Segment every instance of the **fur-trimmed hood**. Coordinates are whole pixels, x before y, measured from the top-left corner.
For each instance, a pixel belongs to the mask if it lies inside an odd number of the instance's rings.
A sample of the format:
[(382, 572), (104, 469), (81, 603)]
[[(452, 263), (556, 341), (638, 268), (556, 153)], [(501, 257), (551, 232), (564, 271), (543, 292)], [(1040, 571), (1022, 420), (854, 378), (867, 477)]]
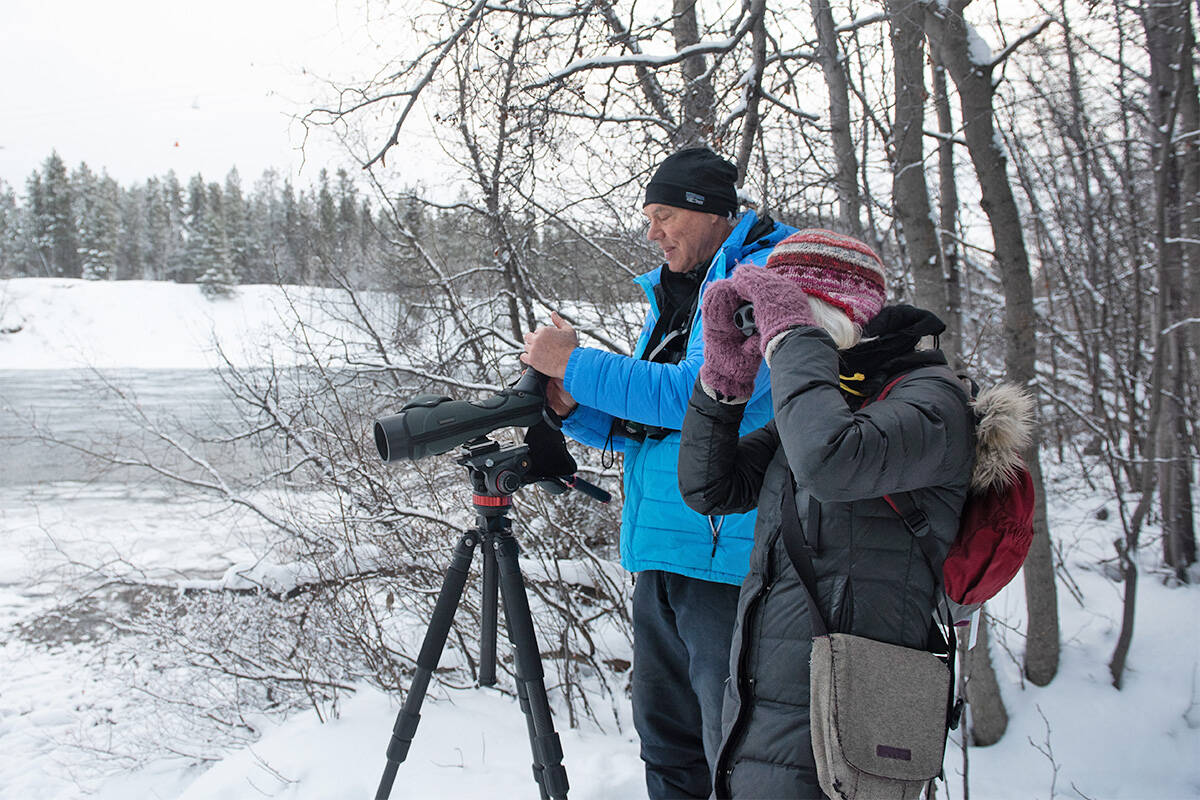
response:
[(1022, 462), (1020, 453), (1031, 444), (1035, 402), (1029, 393), (1012, 383), (1000, 383), (980, 391), (971, 404), (976, 417), (976, 459), (970, 483), (971, 491), (978, 493), (993, 487), (1001, 487), (1012, 483)]

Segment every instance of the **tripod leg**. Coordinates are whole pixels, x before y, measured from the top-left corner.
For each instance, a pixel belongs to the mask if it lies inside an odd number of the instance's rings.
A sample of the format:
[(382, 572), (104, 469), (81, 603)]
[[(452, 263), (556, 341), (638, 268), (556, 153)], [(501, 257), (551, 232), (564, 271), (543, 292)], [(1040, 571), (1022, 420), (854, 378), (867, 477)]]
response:
[(406, 758), (420, 719), (420, 711), (432, 674), (439, 662), (454, 616), (462, 595), (474, 550), (481, 538), (479, 531), (469, 531), (461, 537), (454, 551), (451, 564), (446, 573), (417, 661), (418, 666), (404, 703), (396, 719), (386, 755), (387, 764), (375, 796), (376, 800), (385, 800), (389, 798), (398, 767)]
[[(483, 562), (482, 573), (481, 627), (479, 681), (480, 686), (494, 686), (496, 682), (496, 654), (498, 611), (498, 577), (496, 555), (492, 546), (485, 541), (482, 547)], [(486, 523), (481, 519), (481, 527)]]
[[(520, 707), (526, 720), (527, 726), (527, 734), (531, 743), (537, 742), (537, 731), (526, 685), (518, 676), (516, 682)], [(533, 744), (533, 759), (532, 770), (539, 789), (540, 800), (551, 800), (545, 783), (544, 768), (544, 763), (538, 751), (537, 745)]]
[(518, 690), (529, 724), (534, 776), (544, 797), (565, 800), (569, 787), (566, 771), (562, 764), (561, 742), (554, 728), (545, 687), (543, 671), (530, 609), (518, 560), (518, 544), (506, 529), (501, 531), (495, 540), (500, 577), (500, 587), (508, 630), (515, 649)]
[[(538, 735), (527, 687), (525, 681), (521, 679), (522, 673), (518, 668), (516, 684), (520, 707), (527, 724), (527, 734), (533, 750), (533, 759), (532, 769), (539, 791), (540, 800), (550, 800), (545, 783), (544, 770), (544, 762), (536, 744)], [(499, 542), (494, 538), (483, 543), (482, 548), (485, 554), (491, 552), (495, 563), (495, 551)], [(516, 649), (516, 643), (512, 636), (513, 625), (508, 618), (508, 613), (506, 608), (506, 628), (515, 653)]]

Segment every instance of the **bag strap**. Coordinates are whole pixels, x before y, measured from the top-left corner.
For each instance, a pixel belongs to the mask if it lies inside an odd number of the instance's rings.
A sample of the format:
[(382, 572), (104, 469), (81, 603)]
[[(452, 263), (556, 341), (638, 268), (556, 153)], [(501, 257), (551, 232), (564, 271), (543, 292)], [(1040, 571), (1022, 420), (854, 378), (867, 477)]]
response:
[[(812, 559), (815, 547), (808, 539), (808, 535), (819, 541), (819, 501), (810, 497), (808, 526), (807, 531), (801, 529), (794, 495), (796, 487), (790, 477), (785, 483), (781, 508), (781, 533), (788, 556), (801, 580), (807, 596), (813, 636), (828, 636), (829, 630), (816, 602), (816, 577)], [(927, 515), (917, 507), (909, 492), (885, 495), (883, 499), (895, 511), (917, 543), (940, 589), (943, 585), (942, 576), (933, 567), (936, 545), (929, 533), (931, 528)], [(957, 729), (960, 722), (965, 699), (957, 696), (955, 669), (957, 653), (957, 636), (949, 620), (939, 620), (942, 624), (931, 627), (941, 636), (946, 647), (946, 665), (950, 674), (946, 701), (947, 713), (945, 724), (947, 731)], [(888, 382), (877, 396), (863, 405), (883, 398), (909, 373), (902, 373)]]
[[(794, 494), (795, 488), (791, 480), (785, 481), (781, 509), (781, 533), (788, 556), (800, 578), (807, 596), (812, 628), (814, 636), (824, 636), (829, 633), (827, 625), (819, 609), (816, 599), (816, 576), (812, 559), (813, 547), (805, 541), (805, 531), (801, 529)], [(816, 533), (816, 526), (819, 522), (819, 502), (810, 497), (809, 512), (809, 529)]]
[[(813, 549), (805, 540), (805, 531), (801, 529), (794, 494), (795, 487), (790, 480), (785, 484), (781, 508), (781, 534), (789, 559), (800, 578), (807, 597), (813, 636), (825, 636), (829, 634), (829, 630), (816, 602), (816, 577), (812, 557)], [(946, 650), (946, 663), (950, 676), (947, 693), (945, 726), (947, 730), (957, 729), (960, 722), (965, 699), (958, 697), (955, 679), (957, 648), (957, 637), (952, 624), (931, 625), (931, 635), (936, 632), (941, 638)], [(809, 529), (814, 531), (819, 522), (819, 502), (810, 497), (809, 512)], [(931, 652), (936, 649), (930, 641), (927, 647)], [(924, 537), (917, 537), (918, 542), (925, 541)]]

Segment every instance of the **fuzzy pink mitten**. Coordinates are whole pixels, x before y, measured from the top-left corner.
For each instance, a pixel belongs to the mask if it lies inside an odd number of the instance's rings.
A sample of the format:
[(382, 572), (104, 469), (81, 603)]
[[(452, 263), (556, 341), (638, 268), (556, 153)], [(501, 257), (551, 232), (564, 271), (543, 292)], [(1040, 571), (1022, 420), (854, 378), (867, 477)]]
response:
[[(762, 360), (760, 338), (758, 333), (748, 337), (734, 324), (734, 311), (746, 301), (734, 287), (730, 278), (713, 282), (707, 289), (702, 299), (704, 359), (699, 375), (702, 382), (719, 401), (743, 401), (751, 397), (755, 378)], [(742, 267), (735, 275), (742, 271), (759, 270), (754, 267)]]
[(766, 356), (771, 341), (780, 334), (794, 327), (815, 325), (806, 291), (791, 277), (765, 267), (760, 268), (747, 265), (738, 269), (730, 281), (739, 296), (753, 304), (755, 322), (761, 350)]

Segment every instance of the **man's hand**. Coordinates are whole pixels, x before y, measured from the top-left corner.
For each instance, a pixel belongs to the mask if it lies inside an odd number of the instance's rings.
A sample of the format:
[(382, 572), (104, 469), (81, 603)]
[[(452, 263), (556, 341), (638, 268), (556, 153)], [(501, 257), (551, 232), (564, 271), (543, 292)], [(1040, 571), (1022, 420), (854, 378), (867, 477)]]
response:
[(572, 396), (566, 391), (562, 379), (552, 378), (546, 383), (546, 400), (551, 409), (561, 418), (566, 418), (578, 405)]
[(565, 370), (572, 351), (579, 346), (577, 336), (572, 326), (560, 317), (556, 312), (552, 312), (551, 319), (553, 326), (544, 326), (524, 336), (525, 350), (519, 358), (525, 364), (532, 367), (548, 377), (562, 379), (565, 375)]

